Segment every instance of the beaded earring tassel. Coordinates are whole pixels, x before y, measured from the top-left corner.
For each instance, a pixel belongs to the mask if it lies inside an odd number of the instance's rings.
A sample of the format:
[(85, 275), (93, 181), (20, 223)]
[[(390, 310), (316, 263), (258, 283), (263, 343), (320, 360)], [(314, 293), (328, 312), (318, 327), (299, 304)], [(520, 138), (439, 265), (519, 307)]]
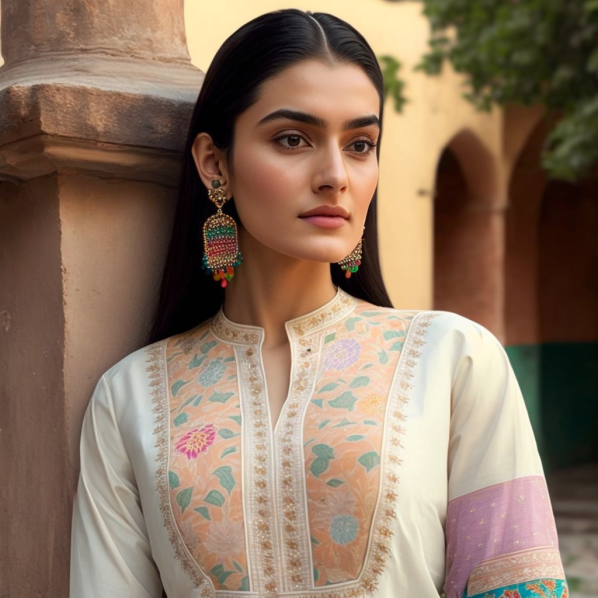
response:
[(358, 269), (361, 264), (362, 254), (362, 245), (363, 239), (361, 239), (355, 248), (347, 257), (340, 261), (338, 263), (343, 271), (345, 271), (346, 278), (350, 278), (352, 273), (356, 273)]
[(222, 207), (227, 200), (225, 192), (219, 180), (213, 180), (212, 185), (213, 189), (208, 190), (209, 199), (217, 206), (217, 212), (206, 220), (203, 227), (204, 250), (203, 263), (203, 269), (213, 276), (215, 281), (219, 281), (222, 287), (226, 287), (229, 281), (233, 278), (235, 270), (241, 263), (243, 258), (238, 245), (238, 232), (235, 220), (222, 212)]

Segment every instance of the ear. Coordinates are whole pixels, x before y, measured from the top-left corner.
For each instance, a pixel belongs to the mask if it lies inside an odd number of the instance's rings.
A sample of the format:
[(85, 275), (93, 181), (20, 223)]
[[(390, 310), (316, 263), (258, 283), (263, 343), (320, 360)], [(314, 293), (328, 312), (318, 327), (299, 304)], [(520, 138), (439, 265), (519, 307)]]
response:
[(210, 135), (202, 131), (195, 139), (192, 146), (191, 152), (200, 178), (207, 189), (212, 189), (212, 181), (216, 179), (220, 181), (226, 192), (229, 199), (230, 195), (229, 175), (227, 161), (224, 153), (215, 146)]

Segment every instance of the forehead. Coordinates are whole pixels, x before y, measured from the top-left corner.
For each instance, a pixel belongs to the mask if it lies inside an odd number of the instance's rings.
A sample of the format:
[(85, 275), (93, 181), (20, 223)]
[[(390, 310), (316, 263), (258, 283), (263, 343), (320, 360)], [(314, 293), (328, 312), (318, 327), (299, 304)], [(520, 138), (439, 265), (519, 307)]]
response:
[(259, 120), (272, 111), (284, 107), (306, 112), (321, 117), (330, 122), (344, 122), (349, 119), (366, 115), (379, 115), (380, 99), (376, 88), (363, 69), (357, 65), (344, 63), (329, 64), (315, 60), (305, 60), (287, 68), (263, 84), (257, 101), (244, 114), (249, 121)]

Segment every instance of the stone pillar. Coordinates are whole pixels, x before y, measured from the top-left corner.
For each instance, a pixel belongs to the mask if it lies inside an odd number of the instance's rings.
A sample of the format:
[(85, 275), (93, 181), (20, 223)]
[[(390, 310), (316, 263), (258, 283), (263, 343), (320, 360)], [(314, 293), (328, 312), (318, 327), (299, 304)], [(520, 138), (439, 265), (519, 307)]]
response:
[(71, 508), (78, 471), (78, 440), (84, 408), (101, 373), (129, 352), (146, 344), (171, 227), (180, 157), (192, 109), (202, 82), (202, 73), (190, 64), (184, 31), (183, 0), (2, 0), (2, 53), (6, 64), (0, 68), (0, 456), (0, 539), (0, 598), (67, 597)]

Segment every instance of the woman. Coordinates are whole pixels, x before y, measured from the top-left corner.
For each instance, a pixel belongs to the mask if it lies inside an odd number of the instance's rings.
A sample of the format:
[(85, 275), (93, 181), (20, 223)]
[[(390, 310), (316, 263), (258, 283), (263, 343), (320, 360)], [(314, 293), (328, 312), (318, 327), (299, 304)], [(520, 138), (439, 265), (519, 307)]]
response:
[(555, 529), (542, 469), (520, 391), (502, 347), (486, 329), (455, 314), (393, 310), (379, 272), (376, 230), (376, 191), (383, 102), (383, 81), (372, 49), (351, 26), (330, 15), (289, 10), (264, 15), (242, 27), (225, 42), (208, 71), (193, 116), (184, 157), (180, 197), (152, 345), (134, 353), (105, 373), (97, 387), (85, 417), (81, 450), (81, 475), (74, 516), (71, 597), (144, 598), (166, 594), (171, 598), (206, 596), (381, 597), (542, 596), (567, 596)]

